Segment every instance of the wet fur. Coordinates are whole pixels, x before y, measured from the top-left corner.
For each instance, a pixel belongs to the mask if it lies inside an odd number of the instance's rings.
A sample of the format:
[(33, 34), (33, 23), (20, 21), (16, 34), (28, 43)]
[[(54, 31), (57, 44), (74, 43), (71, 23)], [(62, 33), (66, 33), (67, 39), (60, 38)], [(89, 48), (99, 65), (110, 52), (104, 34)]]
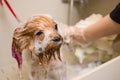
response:
[[(54, 27), (57, 23), (50, 18), (50, 17), (42, 15), (43, 16), (39, 15), (41, 16), (36, 16), (29, 19), (24, 25), (24, 26), (19, 28), (14, 32), (13, 41), (19, 53), (24, 54), (25, 54), (27, 62), (28, 62), (30, 70), (29, 76), (30, 80), (66, 80), (66, 73), (65, 62), (63, 56), (64, 55), (60, 53), (60, 48), (62, 44), (63, 40), (62, 36), (60, 35), (58, 31), (54, 29)], [(52, 41), (51, 40), (55, 38), (53, 37), (59, 37), (61, 41), (62, 42), (58, 45), (57, 43), (57, 45)], [(44, 33), (39, 36), (38, 36), (35, 34), (39, 31), (46, 31), (46, 34), (45, 35)], [(37, 49), (38, 47), (35, 45), (41, 46), (41, 48)], [(47, 42), (46, 46), (42, 45), (46, 42)], [(45, 39), (46, 37), (46, 35), (48, 36), (49, 39)], [(47, 33), (47, 30), (49, 32)], [(45, 41), (43, 40), (47, 40)], [(48, 43), (47, 41), (48, 40)], [(36, 42), (37, 41), (39, 42)]]

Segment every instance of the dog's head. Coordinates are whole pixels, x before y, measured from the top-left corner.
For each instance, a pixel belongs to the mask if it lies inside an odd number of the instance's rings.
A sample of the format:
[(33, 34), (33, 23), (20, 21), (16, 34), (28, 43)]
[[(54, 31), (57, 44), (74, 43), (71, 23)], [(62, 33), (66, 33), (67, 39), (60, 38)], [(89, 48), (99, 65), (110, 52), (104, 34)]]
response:
[(58, 24), (51, 18), (47, 16), (43, 15), (37, 15), (39, 16), (35, 16), (31, 18), (25, 23), (24, 27), (19, 28), (16, 30), (15, 30), (13, 38), (13, 44), (17, 51), (21, 54), (24, 49), (29, 49), (33, 55), (38, 56), (40, 60), (41, 63), (43, 63), (43, 58), (45, 58), (49, 61), (51, 58), (52, 57), (57, 58), (55, 57), (55, 53), (59, 56), (57, 56), (61, 61), (60, 56), (60, 47), (63, 41), (63, 39), (60, 34), (58, 30)]

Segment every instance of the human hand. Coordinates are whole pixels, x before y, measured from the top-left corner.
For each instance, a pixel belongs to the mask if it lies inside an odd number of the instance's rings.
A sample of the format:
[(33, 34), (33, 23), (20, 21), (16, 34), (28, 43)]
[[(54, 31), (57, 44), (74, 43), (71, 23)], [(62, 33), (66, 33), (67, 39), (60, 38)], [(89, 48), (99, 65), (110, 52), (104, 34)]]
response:
[(78, 28), (76, 25), (70, 26), (60, 23), (59, 24), (59, 28), (60, 26), (61, 33), (64, 39), (65, 43), (69, 43), (71, 39), (76, 42), (82, 46), (82, 45), (86, 45), (87, 44), (88, 46), (88, 41), (87, 40), (84, 29), (86, 28)]
[(66, 43), (69, 43), (70, 42), (70, 38), (72, 34), (73, 36), (74, 29), (71, 28), (74, 28), (62, 23), (58, 23), (59, 27), (59, 31), (61, 35), (64, 39), (65, 44)]
[(84, 31), (85, 28), (79, 28), (75, 26), (72, 27), (73, 32), (72, 35), (69, 36), (73, 39), (71, 40), (73, 40), (82, 46), (84, 45), (88, 45), (89, 41), (88, 43), (85, 33), (85, 29)]

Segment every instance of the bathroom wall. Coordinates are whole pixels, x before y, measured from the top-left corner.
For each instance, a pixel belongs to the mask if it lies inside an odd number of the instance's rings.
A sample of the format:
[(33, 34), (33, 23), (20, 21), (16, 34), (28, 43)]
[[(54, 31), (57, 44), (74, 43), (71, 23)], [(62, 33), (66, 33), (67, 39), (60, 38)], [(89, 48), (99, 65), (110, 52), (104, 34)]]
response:
[(89, 16), (93, 13), (97, 13), (96, 14), (98, 13), (103, 15), (104, 16), (110, 13), (120, 1), (120, 0), (85, 0), (89, 2), (85, 4), (83, 4), (83, 6), (80, 4), (74, 4), (73, 14), (71, 22), (72, 25), (79, 21), (79, 20), (84, 19)]
[[(6, 0), (10, 3), (17, 15), (20, 19), (23, 22), (31, 16), (35, 14), (50, 14), (55, 20), (65, 23), (67, 23), (68, 5), (69, 4), (63, 4), (61, 0)], [(3, 1), (3, 6), (0, 5), (0, 68), (8, 65), (16, 61), (12, 58), (11, 53), (11, 46), (13, 30), (17, 27), (19, 27), (19, 24), (10, 12), (6, 6), (4, 2)]]

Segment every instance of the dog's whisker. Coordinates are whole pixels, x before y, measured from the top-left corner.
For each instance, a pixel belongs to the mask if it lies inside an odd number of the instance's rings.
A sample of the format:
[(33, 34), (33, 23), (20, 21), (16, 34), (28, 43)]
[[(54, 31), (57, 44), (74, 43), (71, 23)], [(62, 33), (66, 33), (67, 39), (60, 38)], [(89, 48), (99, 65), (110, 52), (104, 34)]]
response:
[(44, 55), (46, 59), (47, 59), (47, 55)]
[(49, 58), (49, 62), (52, 56), (52, 51), (50, 49)]
[(55, 51), (53, 54), (53, 58), (56, 60)]
[(57, 50), (58, 59), (61, 61), (62, 61), (60, 55), (60, 49)]
[(38, 55), (40, 63), (43, 64), (44, 64), (43, 55), (44, 54), (39, 54), (39, 57)]

